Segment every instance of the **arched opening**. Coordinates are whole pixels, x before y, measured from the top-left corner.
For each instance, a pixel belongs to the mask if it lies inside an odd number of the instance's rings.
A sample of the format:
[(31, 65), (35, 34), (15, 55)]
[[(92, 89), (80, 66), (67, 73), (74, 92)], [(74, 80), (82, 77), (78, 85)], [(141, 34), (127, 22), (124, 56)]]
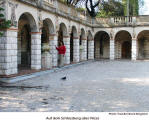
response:
[(93, 59), (94, 57), (94, 43), (92, 34), (90, 30), (88, 31), (87, 42), (87, 57), (88, 61), (89, 59)]
[(87, 61), (89, 58), (89, 38), (87, 36)]
[(36, 24), (33, 17), (29, 13), (25, 13), (21, 15), (18, 22), (18, 67), (19, 71), (22, 70), (31, 69), (31, 32), (35, 32), (37, 30), (36, 25)]
[(78, 39), (77, 36), (77, 31), (75, 26), (73, 26), (72, 29), (70, 36), (70, 61), (71, 63), (74, 62), (74, 40), (77, 39)]
[[(61, 23), (59, 28), (58, 35), (58, 46), (60, 46), (60, 42), (62, 41), (65, 45), (64, 38), (66, 35), (67, 37), (67, 29), (64, 23)], [(60, 63), (60, 58), (58, 58), (58, 66)]]
[(71, 32), (70, 39), (70, 62), (73, 62), (73, 32)]
[[(50, 36), (53, 36), (54, 30), (54, 26), (51, 20), (47, 18), (48, 19), (43, 20), (43, 24), (41, 38), (41, 45), (46, 44), (50, 46), (52, 44), (49, 42), (52, 42), (50, 41), (54, 39), (49, 39), (51, 38), (49, 37), (54, 38)], [(42, 52), (43, 52), (43, 51), (42, 50)]]
[(43, 23), (42, 31), (41, 38), (41, 45), (44, 45), (42, 44), (47, 43), (48, 45), (49, 41), (49, 35), (50, 31), (49, 33), (49, 28), (47, 20), (44, 20)]
[(99, 31), (101, 32), (97, 32), (94, 39), (95, 41), (95, 46), (94, 44), (95, 48), (94, 46), (95, 51), (95, 55), (94, 55), (96, 59), (105, 59), (109, 58), (109, 54), (110, 48), (109, 49), (110, 43), (110, 38), (107, 32), (103, 31)]
[(132, 44), (131, 46), (132, 42), (132, 39), (131, 34), (127, 31), (123, 31), (125, 30), (121, 31), (120, 31), (116, 34), (115, 39), (115, 58), (118, 59), (130, 59), (131, 57), (131, 48)]
[(80, 61), (83, 61), (85, 58), (84, 54), (85, 52), (86, 46), (83, 44), (86, 43), (82, 41), (86, 40), (85, 35), (85, 31), (82, 27), (80, 37), (79, 41), (80, 40), (79, 42), (80, 50)]
[(41, 49), (42, 47), (41, 52), (41, 64), (42, 68), (47, 68), (47, 69), (52, 67), (54, 59), (53, 61), (52, 57), (52, 52), (49, 51), (52, 51), (53, 47), (52, 40), (54, 39), (53, 35), (54, 31), (54, 27), (52, 21), (50, 19), (46, 18), (47, 19), (43, 20), (43, 24), (41, 38)]
[(138, 59), (149, 59), (149, 30), (145, 30), (141, 32), (140, 32), (137, 38), (138, 40)]
[(122, 58), (125, 59), (131, 59), (131, 45), (130, 41), (126, 41), (122, 43)]

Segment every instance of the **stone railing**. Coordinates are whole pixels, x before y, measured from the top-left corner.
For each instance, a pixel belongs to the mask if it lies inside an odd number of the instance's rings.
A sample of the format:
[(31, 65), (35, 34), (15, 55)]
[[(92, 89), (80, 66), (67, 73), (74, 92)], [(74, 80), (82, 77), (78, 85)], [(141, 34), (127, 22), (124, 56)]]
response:
[(149, 25), (149, 15), (144, 15), (136, 17), (136, 25), (140, 26), (144, 25), (142, 26)]
[(80, 22), (89, 26), (92, 26), (92, 22), (93, 23), (91, 18), (86, 15), (86, 12), (81, 12), (77, 10), (77, 9), (72, 6), (69, 6), (65, 3), (59, 0), (18, 0), (16, 1), (22, 2), (26, 4), (30, 4), (31, 5), (39, 8), (50, 12), (56, 14), (60, 15), (78, 22)]
[(64, 13), (68, 15), (72, 18), (72, 17), (82, 20), (87, 21), (87, 23), (92, 23), (92, 22), (91, 18), (87, 16), (85, 11), (83, 12), (77, 11), (77, 9), (76, 8), (72, 6), (68, 6), (67, 4), (62, 2), (58, 0), (44, 0), (44, 2), (49, 3), (54, 5), (55, 9), (56, 9), (61, 12), (58, 12), (62, 14)]
[(69, 11), (69, 7), (65, 4), (63, 2), (57, 1), (57, 5), (55, 7), (62, 12), (67, 13), (68, 15)]
[(111, 23), (110, 20), (112, 19), (108, 18), (97, 18), (95, 19), (94, 20), (94, 24), (98, 26), (105, 27), (107, 27), (112, 24), (109, 23)]
[(53, 5), (54, 4), (54, 0), (43, 0), (49, 4)]
[(78, 15), (78, 11), (74, 8), (71, 8), (70, 13), (70, 15), (74, 16), (79, 17)]
[(125, 17), (112, 17), (111, 20), (111, 24), (115, 26), (116, 25), (120, 26), (123, 25), (134, 25), (134, 24), (136, 21), (136, 17), (128, 16), (130, 17), (123, 16)]
[(119, 26), (131, 26), (136, 25), (136, 17), (132, 17), (132, 16), (127, 17), (123, 16), (125, 17), (118, 17), (104, 18), (97, 18), (94, 20), (94, 24), (98, 25), (99, 26), (104, 27)]

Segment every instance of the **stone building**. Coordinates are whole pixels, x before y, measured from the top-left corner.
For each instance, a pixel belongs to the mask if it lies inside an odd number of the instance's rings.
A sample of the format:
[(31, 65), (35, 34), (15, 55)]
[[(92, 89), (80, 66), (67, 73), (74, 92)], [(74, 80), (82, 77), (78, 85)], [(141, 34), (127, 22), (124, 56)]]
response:
[(43, 43), (47, 43), (50, 47), (49, 53), (51, 54), (52, 59), (51, 61), (52, 67), (56, 67), (58, 64), (58, 54), (55, 48), (58, 44), (58, 40), (63, 40), (66, 47), (65, 64), (77, 63), (81, 61), (96, 59), (129, 59), (133, 60), (142, 59), (149, 59), (149, 16), (127, 17), (100, 18), (93, 19), (88, 16), (85, 12), (80, 12), (71, 6), (68, 6), (58, 0), (0, 0), (0, 6), (6, 9), (4, 12), (6, 19), (11, 20), (12, 24), (12, 27), (6, 30), (0, 30), (4, 33), (4, 37), (0, 37), (0, 75), (10, 75), (19, 73), (23, 69), (29, 69), (38, 70), (42, 69), (42, 52), (41, 48)]

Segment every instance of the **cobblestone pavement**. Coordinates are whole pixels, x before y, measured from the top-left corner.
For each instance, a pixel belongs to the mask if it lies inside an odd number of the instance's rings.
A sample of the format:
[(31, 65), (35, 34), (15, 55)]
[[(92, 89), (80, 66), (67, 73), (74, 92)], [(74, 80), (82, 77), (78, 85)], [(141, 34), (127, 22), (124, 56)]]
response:
[[(0, 87), (0, 111), (38, 111), (42, 112), (43, 111), (54, 112), (63, 111), (63, 112), (67, 111), (71, 112), (72, 111), (81, 112), (79, 111), (98, 112), (108, 112), (112, 111), (127, 112), (136, 112), (143, 111), (141, 112), (149, 111), (149, 61), (138, 61), (134, 62), (125, 60), (121, 61), (112, 61), (105, 60), (101, 61), (97, 61), (77, 66), (71, 68), (63, 69), (59, 71), (35, 78), (24, 81), (19, 82), (15, 84), (3, 87)], [(67, 76), (67, 80), (62, 80), (59, 78)]]

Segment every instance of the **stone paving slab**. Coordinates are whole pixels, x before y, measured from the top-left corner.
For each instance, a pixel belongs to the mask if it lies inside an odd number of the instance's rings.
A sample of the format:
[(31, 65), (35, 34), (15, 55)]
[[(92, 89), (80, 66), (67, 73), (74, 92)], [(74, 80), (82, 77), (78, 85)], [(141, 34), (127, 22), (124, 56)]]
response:
[[(43, 75), (13, 84), (8, 84), (10, 85), (4, 87), (0, 85), (0, 111), (3, 112), (27, 111), (50, 112), (57, 112), (61, 111), (65, 112), (69, 112), (73, 111), (78, 112), (82, 111), (95, 112), (109, 112), (113, 111), (122, 112), (148, 112), (149, 110), (149, 61), (129, 61), (125, 60), (121, 61), (113, 61), (103, 60), (101, 61), (91, 62), (84, 64), (78, 66), (72, 67), (51, 73)], [(65, 81), (60, 79), (65, 76), (68, 78)]]

